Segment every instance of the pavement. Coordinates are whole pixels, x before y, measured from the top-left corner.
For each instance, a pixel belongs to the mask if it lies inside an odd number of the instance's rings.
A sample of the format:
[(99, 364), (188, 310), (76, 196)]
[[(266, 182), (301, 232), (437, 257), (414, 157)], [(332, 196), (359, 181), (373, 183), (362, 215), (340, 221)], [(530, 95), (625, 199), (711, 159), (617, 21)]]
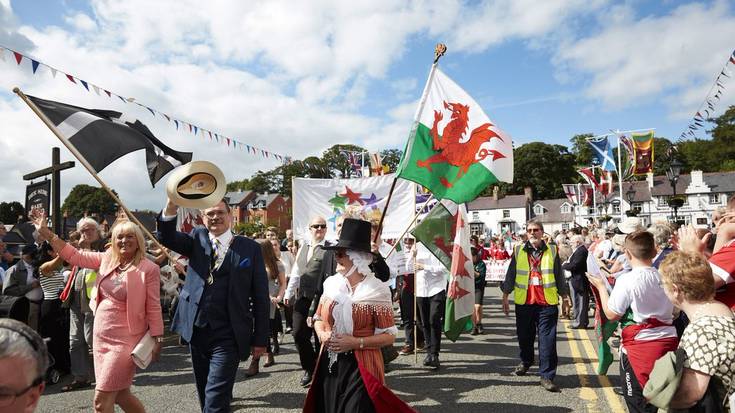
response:
[[(550, 393), (540, 388), (536, 365), (532, 367), (526, 376), (516, 377), (511, 372), (519, 362), (513, 313), (508, 318), (502, 314), (499, 288), (489, 285), (486, 291), (484, 313), (485, 334), (476, 336), (462, 335), (455, 344), (444, 338), (440, 356), (441, 368), (434, 373), (421, 366), (423, 354), (419, 354), (418, 363), (413, 355), (401, 356), (391, 363), (386, 378), (388, 386), (418, 411), (427, 413), (476, 412), (548, 413), (553, 412), (626, 412), (623, 400), (613, 389), (620, 384), (617, 360), (610, 368), (607, 376), (599, 376), (594, 372), (597, 361), (594, 330), (572, 330), (568, 320), (559, 320), (557, 344), (559, 361), (555, 383), (561, 387), (561, 393)], [(306, 391), (299, 384), (301, 372), (292, 337), (286, 335), (275, 365), (261, 370), (257, 376), (247, 379), (244, 374), (249, 362), (241, 363), (233, 393), (232, 410), (252, 412), (300, 412)], [(178, 346), (176, 336), (167, 336), (161, 360), (136, 376), (132, 390), (150, 412), (199, 412), (199, 407), (187, 348)], [(39, 405), (38, 412), (92, 412), (93, 389), (61, 393), (60, 388), (71, 380), (67, 375), (59, 384), (49, 386)], [(395, 344), (403, 345), (402, 331)]]

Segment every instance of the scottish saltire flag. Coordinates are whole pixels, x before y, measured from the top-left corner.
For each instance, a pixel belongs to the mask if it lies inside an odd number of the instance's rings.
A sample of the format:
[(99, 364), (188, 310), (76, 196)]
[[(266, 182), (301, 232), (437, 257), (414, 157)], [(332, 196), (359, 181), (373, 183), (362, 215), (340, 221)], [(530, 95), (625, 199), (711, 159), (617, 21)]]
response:
[(605, 137), (594, 139), (588, 141), (593, 149), (594, 163), (602, 168), (603, 170), (612, 171), (616, 171), (616, 165), (613, 154), (612, 148), (609, 144), (608, 137)]
[(578, 200), (579, 200), (577, 192), (578, 186), (577, 184), (562, 184), (563, 189), (566, 196), (568, 200), (574, 204), (578, 204)]
[(192, 153), (175, 151), (158, 140), (145, 125), (136, 119), (126, 118), (121, 112), (83, 108), (38, 98), (28, 95), (29, 99), (38, 107), (98, 173), (117, 159), (127, 154), (145, 148), (147, 169), (152, 186), (176, 166), (191, 162)]
[(429, 78), (426, 86), (427, 98), (423, 107), (419, 106), (418, 120), (411, 133), (398, 168), (398, 176), (415, 182), (429, 189), (437, 199), (449, 199), (457, 203), (464, 203), (472, 200), (489, 185), (497, 181), (513, 182), (513, 150), (511, 137), (494, 124), (470, 95), (437, 68)]

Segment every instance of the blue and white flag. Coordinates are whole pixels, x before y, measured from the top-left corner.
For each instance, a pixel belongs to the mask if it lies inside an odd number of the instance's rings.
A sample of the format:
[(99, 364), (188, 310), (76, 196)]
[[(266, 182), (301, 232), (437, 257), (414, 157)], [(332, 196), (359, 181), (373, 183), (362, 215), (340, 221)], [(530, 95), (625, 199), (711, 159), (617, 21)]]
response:
[(603, 170), (610, 171), (616, 171), (616, 164), (614, 159), (613, 152), (607, 137), (604, 137), (588, 141), (593, 149), (593, 156), (594, 154), (593, 164), (599, 165)]

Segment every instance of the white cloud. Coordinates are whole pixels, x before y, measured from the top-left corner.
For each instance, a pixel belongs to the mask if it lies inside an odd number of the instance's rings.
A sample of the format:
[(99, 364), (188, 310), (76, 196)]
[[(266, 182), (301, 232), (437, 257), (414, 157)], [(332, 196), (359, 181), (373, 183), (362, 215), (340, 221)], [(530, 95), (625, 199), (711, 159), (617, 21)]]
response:
[(97, 29), (97, 25), (95, 21), (87, 15), (83, 13), (77, 13), (71, 16), (66, 16), (64, 19), (66, 23), (78, 30), (83, 31), (89, 31)]
[(560, 47), (555, 56), (562, 72), (569, 76), (582, 74), (592, 76), (586, 91), (588, 97), (600, 101), (606, 106), (614, 109), (641, 102), (657, 101), (666, 96), (666, 103), (674, 112), (682, 109), (691, 116), (692, 112), (705, 96), (706, 90), (702, 85), (712, 81), (721, 68), (732, 49), (732, 41), (735, 37), (735, 17), (726, 2), (716, 2), (710, 6), (696, 3), (677, 7), (671, 13), (661, 16), (647, 16), (635, 21), (629, 13), (621, 19), (614, 19), (597, 34)]

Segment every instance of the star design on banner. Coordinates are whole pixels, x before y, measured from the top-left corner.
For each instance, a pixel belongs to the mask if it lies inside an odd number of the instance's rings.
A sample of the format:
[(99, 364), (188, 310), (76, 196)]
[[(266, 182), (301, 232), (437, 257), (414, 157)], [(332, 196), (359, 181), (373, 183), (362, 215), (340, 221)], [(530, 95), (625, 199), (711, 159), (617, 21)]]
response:
[(379, 199), (373, 192), (369, 198), (362, 198), (363, 203), (364, 201), (365, 207), (375, 207), (379, 201), (380, 202), (382, 198)]
[(332, 205), (335, 211), (344, 210), (345, 208), (347, 199), (345, 197), (339, 196), (335, 191), (335, 196), (328, 201), (328, 203)]
[(352, 204), (354, 203), (359, 205), (363, 205), (364, 203), (362, 199), (360, 197), (361, 193), (358, 193), (353, 191), (347, 186), (345, 186), (345, 193), (339, 195), (347, 198), (347, 205)]

